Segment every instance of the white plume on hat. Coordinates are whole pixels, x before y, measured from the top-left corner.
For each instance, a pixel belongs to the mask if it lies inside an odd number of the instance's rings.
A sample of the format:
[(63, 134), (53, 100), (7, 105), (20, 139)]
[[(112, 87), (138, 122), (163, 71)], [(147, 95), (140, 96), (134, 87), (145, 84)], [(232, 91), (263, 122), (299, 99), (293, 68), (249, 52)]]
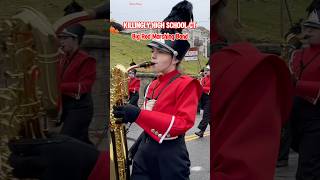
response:
[(320, 29), (320, 19), (319, 15), (320, 7), (320, 1), (318, 0), (314, 0), (309, 6), (307, 9), (308, 15), (309, 15), (307, 20), (306, 21), (303, 25), (307, 27), (310, 27)]

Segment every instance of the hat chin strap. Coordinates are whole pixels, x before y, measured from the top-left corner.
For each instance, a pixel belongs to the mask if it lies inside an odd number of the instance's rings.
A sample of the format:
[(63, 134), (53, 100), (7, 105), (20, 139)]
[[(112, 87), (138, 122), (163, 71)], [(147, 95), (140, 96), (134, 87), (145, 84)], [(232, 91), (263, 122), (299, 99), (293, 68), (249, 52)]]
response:
[(176, 58), (178, 56), (178, 52), (177, 51), (173, 51), (173, 54)]

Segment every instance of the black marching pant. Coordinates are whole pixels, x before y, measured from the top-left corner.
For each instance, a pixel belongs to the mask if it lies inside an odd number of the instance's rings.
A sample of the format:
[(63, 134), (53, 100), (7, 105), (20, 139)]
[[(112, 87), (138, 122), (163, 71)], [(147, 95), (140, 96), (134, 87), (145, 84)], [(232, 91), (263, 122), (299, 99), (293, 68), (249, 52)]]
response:
[(198, 127), (201, 131), (205, 131), (210, 121), (210, 95), (203, 93), (201, 98), (203, 110), (203, 114), (202, 119), (199, 124)]
[(138, 107), (139, 93), (137, 92), (134, 93), (130, 92), (129, 103), (130, 104), (131, 104)]
[(135, 155), (133, 161), (131, 180), (189, 180), (190, 170), (189, 171), (190, 165), (189, 155), (185, 143), (184, 136), (180, 136), (174, 140), (165, 140), (160, 144), (154, 140), (148, 135), (145, 132), (141, 142)]
[(296, 176), (296, 180), (320, 180), (320, 102), (315, 105), (308, 102), (301, 98), (296, 97), (294, 101), (294, 105), (293, 109), (294, 117), (292, 120), (293, 134), (293, 148), (297, 150), (299, 154), (298, 168)]
[(93, 103), (92, 99), (91, 94), (85, 94), (81, 96), (79, 100), (77, 100), (71, 97), (66, 96), (62, 96), (62, 109), (63, 107), (61, 118), (61, 122), (63, 122), (63, 126), (61, 132), (59, 133), (70, 136), (84, 142), (89, 144), (93, 144), (90, 140), (88, 135), (89, 127), (90, 124), (93, 116)]
[(278, 161), (287, 160), (289, 159), (289, 156), (292, 139), (291, 127), (291, 117), (288, 122), (282, 127), (281, 132), (281, 139), (279, 153), (278, 157)]

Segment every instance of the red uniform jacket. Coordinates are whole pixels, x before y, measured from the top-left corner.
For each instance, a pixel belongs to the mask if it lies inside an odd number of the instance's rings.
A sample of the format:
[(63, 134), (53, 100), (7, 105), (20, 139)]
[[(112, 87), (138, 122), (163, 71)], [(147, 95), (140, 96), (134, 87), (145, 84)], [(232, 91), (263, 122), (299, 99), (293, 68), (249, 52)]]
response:
[(128, 84), (128, 88), (129, 92), (136, 93), (134, 92), (139, 92), (140, 86), (140, 79), (139, 79), (135, 77), (136, 78), (129, 78)]
[(211, 101), (215, 103), (211, 107), (212, 116), (210, 153), (211, 180), (269, 180), (273, 179), (278, 155), (280, 139), (281, 126), (288, 118), (291, 109), (293, 89), (291, 81), (290, 74), (286, 65), (281, 59), (274, 55), (268, 55), (260, 53), (253, 46), (248, 43), (239, 43), (224, 48), (220, 51), (211, 56), (213, 71), (211, 72), (214, 85), (212, 88), (213, 92)]
[(316, 104), (319, 98), (320, 94), (320, 46), (314, 46), (314, 45), (309, 48), (301, 49), (303, 50), (298, 50), (294, 52), (292, 61), (291, 66), (291, 68), (296, 79), (297, 79), (296, 90), (296, 95), (301, 97), (310, 102), (314, 104)]
[(210, 76), (206, 76), (202, 78), (200, 84), (201, 82), (202, 88), (203, 86), (203, 91), (205, 94), (209, 94), (210, 92)]
[(109, 180), (110, 178), (110, 174), (109, 157), (110, 155), (108, 151), (103, 151), (105, 152), (101, 152), (100, 156), (97, 161), (95, 166), (91, 172), (91, 174), (89, 176), (88, 180)]
[[(179, 73), (176, 69), (175, 71), (160, 76), (150, 84), (147, 93), (147, 98), (155, 99), (161, 90), (162, 92), (154, 106), (152, 111), (148, 110), (141, 110), (140, 114), (135, 122), (147, 133), (155, 140), (160, 143), (166, 138), (171, 138), (183, 134), (194, 125), (197, 109), (198, 102), (201, 94), (201, 86), (197, 80), (187, 76), (181, 76), (176, 79), (170, 84), (166, 87), (167, 83), (174, 77)], [(165, 89), (162, 91), (163, 87)]]
[[(83, 51), (79, 50), (70, 58), (72, 59), (68, 59), (65, 57), (61, 58), (59, 63), (58, 70), (60, 89), (62, 94), (74, 97), (80, 96), (82, 94), (90, 92), (93, 84), (96, 78), (96, 60)], [(68, 64), (67, 66), (64, 64)]]

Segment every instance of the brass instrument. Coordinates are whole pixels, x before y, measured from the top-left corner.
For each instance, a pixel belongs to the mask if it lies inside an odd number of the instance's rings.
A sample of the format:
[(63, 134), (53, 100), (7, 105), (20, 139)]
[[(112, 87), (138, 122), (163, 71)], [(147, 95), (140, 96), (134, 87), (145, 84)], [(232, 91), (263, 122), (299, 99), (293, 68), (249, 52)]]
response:
[(124, 66), (119, 64), (112, 68), (111, 73), (111, 92), (110, 103), (111, 101), (110, 108), (110, 122), (109, 126), (110, 132), (110, 176), (111, 180), (130, 180), (130, 171), (128, 163), (128, 150), (126, 134), (125, 124), (117, 124), (118, 119), (114, 117), (112, 111), (112, 107), (115, 106), (123, 105), (127, 102), (128, 96), (128, 90), (127, 86), (128, 82), (128, 74), (127, 72), (133, 69), (138, 68), (146, 68), (156, 64), (150, 61), (145, 61), (145, 62), (132, 66), (127, 69)]
[(127, 71), (130, 71), (131, 69), (140, 68), (147, 68), (154, 65), (155, 63), (150, 61), (146, 61), (141, 63), (140, 64), (134, 65), (128, 68)]
[(127, 81), (127, 77), (128, 77), (126, 68), (119, 64), (112, 68), (111, 73), (111, 86), (110, 109), (110, 122), (109, 126), (111, 138), (110, 136), (110, 174), (111, 180), (123, 180), (130, 180), (130, 172), (128, 162), (128, 151), (126, 133), (125, 128), (125, 124), (116, 124), (117, 119), (113, 115), (112, 110), (113, 106), (123, 105), (126, 101), (128, 97)]
[(14, 179), (10, 174), (11, 168), (7, 163), (9, 152), (7, 145), (8, 141), (12, 139), (27, 138), (45, 138), (44, 134), (47, 129), (47, 117), (48, 113), (56, 111), (58, 93), (57, 88), (56, 71), (56, 67), (58, 52), (58, 46), (55, 40), (55, 33), (45, 17), (35, 10), (28, 7), (23, 7), (20, 11), (9, 19), (0, 21), (0, 33), (1, 55), (0, 60), (1, 64), (1, 80), (0, 99), (1, 103), (0, 108), (0, 159), (1, 163), (0, 172), (0, 179), (5, 180)]
[(81, 12), (76, 16), (73, 14), (67, 16), (57, 21), (53, 27), (44, 15), (32, 8), (28, 7), (22, 7), (13, 17), (6, 19), (0, 19), (0, 102), (0, 179), (4, 180), (16, 179), (10, 174), (11, 168), (7, 163), (9, 152), (7, 145), (10, 139), (29, 138), (45, 138), (44, 134), (47, 130), (47, 120), (48, 116), (54, 117), (57, 113), (57, 103), (58, 97), (56, 69), (57, 66), (59, 53), (56, 32), (71, 24), (86, 20), (99, 19), (104, 19), (109, 17), (108, 7), (107, 3), (94, 9)]
[(294, 51), (302, 47), (304, 43), (308, 37), (302, 37), (302, 34), (298, 34), (292, 33), (286, 37), (285, 42), (281, 44), (282, 49), (281, 54), (281, 58), (286, 62), (291, 73), (293, 73), (292, 66), (292, 56), (294, 53)]

